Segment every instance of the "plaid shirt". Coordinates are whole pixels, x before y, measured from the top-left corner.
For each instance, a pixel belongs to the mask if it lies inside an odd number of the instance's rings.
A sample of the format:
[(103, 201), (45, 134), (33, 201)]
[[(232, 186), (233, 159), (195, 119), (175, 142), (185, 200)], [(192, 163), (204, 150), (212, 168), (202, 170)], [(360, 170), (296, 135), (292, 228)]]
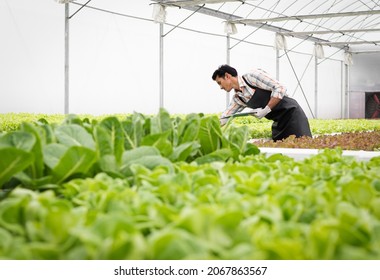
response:
[[(250, 84), (259, 88), (272, 91), (271, 97), (275, 97), (281, 99), (287, 95), (285, 86), (278, 81), (273, 78), (267, 73), (263, 70), (259, 69), (255, 69), (248, 73), (244, 75), (244, 76)], [(255, 90), (248, 86), (244, 81), (241, 76), (238, 76), (239, 86), (242, 91), (236, 91), (230, 103), (226, 109), (223, 113), (221, 117), (228, 116), (241, 111), (247, 106), (244, 102), (248, 102), (254, 94)]]

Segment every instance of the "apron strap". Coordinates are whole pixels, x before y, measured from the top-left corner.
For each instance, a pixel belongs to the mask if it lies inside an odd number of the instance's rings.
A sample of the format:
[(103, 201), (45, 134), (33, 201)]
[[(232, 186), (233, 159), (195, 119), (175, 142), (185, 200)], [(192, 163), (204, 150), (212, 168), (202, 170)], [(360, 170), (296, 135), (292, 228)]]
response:
[(264, 108), (268, 103), (270, 99), (271, 95), (272, 92), (269, 90), (262, 89), (253, 85), (249, 83), (246, 77), (242, 76), (243, 79), (246, 84), (251, 88), (255, 90), (254, 94), (252, 96), (248, 102), (246, 102), (247, 106), (254, 109), (259, 108)]

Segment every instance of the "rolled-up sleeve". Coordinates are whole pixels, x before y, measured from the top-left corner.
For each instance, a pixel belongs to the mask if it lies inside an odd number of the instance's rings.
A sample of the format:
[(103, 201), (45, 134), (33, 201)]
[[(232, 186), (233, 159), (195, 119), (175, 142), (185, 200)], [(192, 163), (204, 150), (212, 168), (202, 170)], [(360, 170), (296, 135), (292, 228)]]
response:
[(221, 118), (223, 118), (231, 115), (237, 112), (238, 112), (242, 111), (245, 107), (245, 106), (244, 102), (241, 101), (237, 93), (235, 93), (225, 111), (222, 113)]

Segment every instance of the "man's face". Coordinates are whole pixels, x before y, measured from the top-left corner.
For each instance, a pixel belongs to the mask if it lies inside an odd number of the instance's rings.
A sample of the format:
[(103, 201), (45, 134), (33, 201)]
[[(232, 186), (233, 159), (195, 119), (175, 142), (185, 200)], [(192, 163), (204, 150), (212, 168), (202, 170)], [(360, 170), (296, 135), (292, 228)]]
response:
[(231, 79), (231, 75), (227, 73), (226, 73), (224, 77), (219, 77), (218, 75), (215, 80), (220, 87), (222, 89), (228, 92), (231, 91), (233, 87), (232, 86)]

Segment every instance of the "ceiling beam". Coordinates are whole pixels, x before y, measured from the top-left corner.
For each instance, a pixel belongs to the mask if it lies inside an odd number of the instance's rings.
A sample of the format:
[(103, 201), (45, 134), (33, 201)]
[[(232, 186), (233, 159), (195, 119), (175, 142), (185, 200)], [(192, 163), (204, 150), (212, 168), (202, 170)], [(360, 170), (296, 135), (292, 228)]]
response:
[(333, 13), (315, 14), (304, 15), (284, 16), (271, 18), (255, 19), (243, 19), (231, 21), (235, 23), (246, 24), (256, 24), (266, 22), (276, 22), (294, 20), (302, 21), (306, 19), (317, 19), (324, 18), (345, 17), (354, 16), (367, 15), (365, 16), (380, 14), (380, 10), (366, 10), (368, 11), (346, 12)]
[(380, 29), (344, 29), (340, 30), (331, 30), (315, 31), (317, 30), (312, 31), (292, 32), (280, 32), (281, 35), (290, 36), (295, 36), (313, 34), (324, 34), (339, 33), (343, 35), (348, 33), (373, 32), (380, 32)]
[(336, 46), (340, 46), (357, 45), (362, 44), (379, 45), (380, 43), (380, 41), (354, 41), (352, 42), (324, 42), (320, 43), (321, 45)]
[[(206, 15), (215, 17), (226, 21), (230, 21), (234, 22), (234, 21), (243, 19), (244, 18), (240, 17), (212, 9), (205, 7), (204, 7), (197, 12)], [(252, 23), (246, 24), (246, 25), (270, 31), (277, 33), (286, 32), (291, 32), (290, 30), (265, 23), (259, 22), (261, 23)], [(303, 35), (297, 35), (293, 37), (296, 37), (300, 39), (306, 39), (317, 43), (324, 42), (328, 42), (327, 40), (321, 39), (313, 36)], [(190, 7), (185, 7), (185, 9), (189, 10), (194, 11), (198, 9), (198, 6), (188, 6)]]
[(212, 4), (228, 2), (240, 2), (244, 3), (244, 1), (242, 0), (160, 0), (162, 1), (159, 0), (155, 1), (164, 6), (173, 6), (182, 7), (199, 5), (208, 4)]

